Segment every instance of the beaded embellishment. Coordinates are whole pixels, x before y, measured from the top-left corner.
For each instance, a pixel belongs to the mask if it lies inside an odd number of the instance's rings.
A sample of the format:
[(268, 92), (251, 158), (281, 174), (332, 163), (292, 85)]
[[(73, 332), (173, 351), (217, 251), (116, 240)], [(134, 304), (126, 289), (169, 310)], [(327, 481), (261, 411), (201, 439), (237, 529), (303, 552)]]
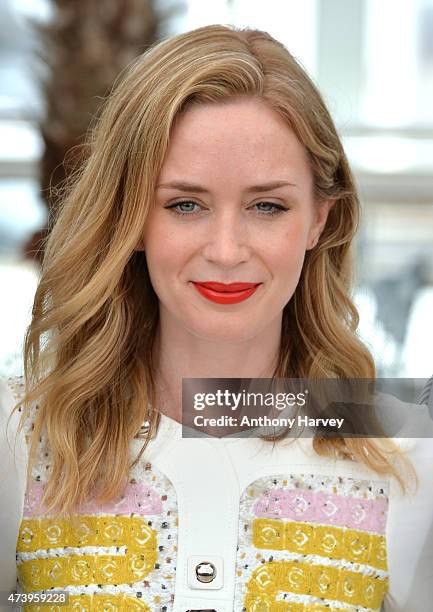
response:
[[(16, 550), (18, 589), (20, 593), (68, 591), (69, 603), (58, 609), (64, 611), (113, 611), (136, 610), (169, 612), (173, 609), (177, 546), (177, 529), (178, 519), (176, 494), (170, 481), (146, 460), (140, 459), (130, 472), (130, 481), (118, 499), (106, 504), (99, 504), (91, 500), (81, 506), (72, 520), (51, 516), (45, 512), (41, 502), (50, 471), (50, 458), (46, 439), (42, 435), (38, 448), (38, 453), (26, 491), (23, 516), (20, 526)], [(30, 439), (36, 406), (24, 426), (27, 443)], [(50, 605), (26, 604), (23, 610), (48, 612)], [(17, 398), (21, 384), (16, 381), (12, 388)], [(140, 448), (140, 443), (132, 441), (132, 450)]]
[(370, 612), (379, 610), (388, 587), (388, 579), (385, 531), (388, 503), (387, 485), (382, 482), (315, 475), (281, 475), (259, 479), (246, 488), (240, 502), (239, 546), (237, 552), (235, 609), (250, 612), (324, 612), (349, 611)]

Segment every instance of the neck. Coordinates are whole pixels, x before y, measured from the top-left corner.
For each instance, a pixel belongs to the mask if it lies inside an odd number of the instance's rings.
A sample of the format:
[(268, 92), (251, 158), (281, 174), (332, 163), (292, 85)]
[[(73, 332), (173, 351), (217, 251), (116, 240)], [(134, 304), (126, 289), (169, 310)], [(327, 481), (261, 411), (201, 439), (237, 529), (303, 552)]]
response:
[(157, 369), (156, 376), (156, 405), (159, 411), (181, 423), (182, 419), (182, 378), (272, 378), (277, 364), (281, 334), (281, 319), (270, 322), (268, 326), (255, 336), (241, 340), (237, 339), (236, 342), (206, 339), (194, 335), (184, 328), (174, 324), (171, 320), (160, 316), (159, 327), (155, 345)]

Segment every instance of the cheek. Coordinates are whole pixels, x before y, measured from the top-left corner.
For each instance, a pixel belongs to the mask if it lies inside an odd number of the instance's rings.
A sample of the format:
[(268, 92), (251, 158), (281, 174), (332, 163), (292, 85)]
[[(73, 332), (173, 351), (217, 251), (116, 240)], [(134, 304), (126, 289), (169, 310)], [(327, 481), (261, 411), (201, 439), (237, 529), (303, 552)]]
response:
[(307, 229), (304, 224), (294, 224), (280, 236), (279, 240), (274, 241), (272, 250), (268, 251), (268, 257), (269, 267), (273, 272), (275, 280), (280, 280), (281, 287), (288, 289), (292, 293), (296, 286), (300, 276), (305, 256), (307, 243), (308, 233)]
[(155, 223), (149, 227), (144, 238), (144, 249), (149, 273), (152, 284), (157, 293), (165, 291), (168, 285), (165, 281), (178, 277), (181, 270), (190, 257), (192, 249), (191, 240), (187, 240), (184, 235), (180, 232), (168, 227), (166, 223)]
[(155, 213), (150, 219), (146, 227), (143, 238), (144, 249), (150, 266), (154, 267), (158, 266), (167, 260), (176, 259), (181, 248), (179, 237), (179, 233), (169, 226), (159, 214)]
[(278, 257), (279, 261), (283, 260), (288, 263), (293, 262), (293, 264), (303, 260), (307, 246), (308, 240), (308, 225), (303, 219), (299, 219), (292, 223), (273, 241), (273, 247), (274, 257)]

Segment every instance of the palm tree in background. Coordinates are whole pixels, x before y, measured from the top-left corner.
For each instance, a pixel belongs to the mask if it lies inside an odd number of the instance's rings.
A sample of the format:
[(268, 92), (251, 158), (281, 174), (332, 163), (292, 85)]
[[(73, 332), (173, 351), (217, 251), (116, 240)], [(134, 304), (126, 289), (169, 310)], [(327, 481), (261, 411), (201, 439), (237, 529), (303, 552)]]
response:
[[(45, 100), (45, 116), (40, 122), (39, 127), (45, 145), (40, 167), (41, 196), (47, 205), (50, 222), (60, 196), (59, 186), (64, 182), (68, 175), (87, 155), (83, 142), (90, 123), (97, 114), (102, 102), (109, 92), (117, 76), (129, 62), (159, 40), (167, 23), (184, 5), (178, 4), (162, 11), (157, 9), (157, 0), (52, 0), (53, 17), (48, 25), (37, 25), (42, 47), (41, 53), (47, 72), (41, 83)], [(26, 256), (41, 262), (43, 255), (43, 242), (49, 231), (45, 228), (34, 234), (24, 248)]]

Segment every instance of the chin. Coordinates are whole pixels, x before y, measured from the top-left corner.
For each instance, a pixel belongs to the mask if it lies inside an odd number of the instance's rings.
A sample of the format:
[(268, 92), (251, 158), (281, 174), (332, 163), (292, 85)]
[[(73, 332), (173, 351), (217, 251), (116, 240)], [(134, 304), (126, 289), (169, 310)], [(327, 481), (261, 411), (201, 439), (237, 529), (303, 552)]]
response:
[(224, 321), (209, 321), (207, 326), (204, 319), (199, 326), (193, 324), (189, 326), (189, 331), (196, 337), (206, 341), (218, 343), (219, 342), (240, 343), (254, 338), (259, 332), (258, 326), (254, 325), (250, 319), (247, 326), (245, 319), (229, 322), (225, 316)]

